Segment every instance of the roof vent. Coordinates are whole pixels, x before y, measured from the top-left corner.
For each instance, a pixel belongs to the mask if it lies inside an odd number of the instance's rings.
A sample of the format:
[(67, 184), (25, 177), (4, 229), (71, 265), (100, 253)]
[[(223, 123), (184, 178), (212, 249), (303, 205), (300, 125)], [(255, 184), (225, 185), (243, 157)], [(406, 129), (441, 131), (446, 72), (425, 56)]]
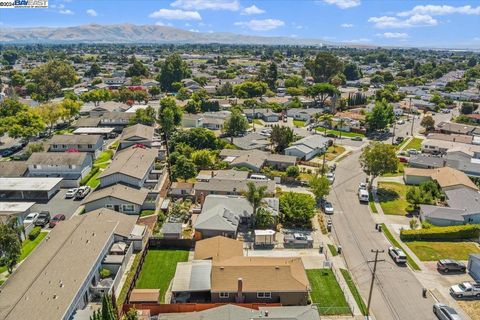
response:
[(222, 266), (221, 265), (220, 270), (224, 270), (224, 267)]
[(278, 265), (274, 267), (276, 268), (274, 269), (277, 269), (278, 271), (279, 267)]

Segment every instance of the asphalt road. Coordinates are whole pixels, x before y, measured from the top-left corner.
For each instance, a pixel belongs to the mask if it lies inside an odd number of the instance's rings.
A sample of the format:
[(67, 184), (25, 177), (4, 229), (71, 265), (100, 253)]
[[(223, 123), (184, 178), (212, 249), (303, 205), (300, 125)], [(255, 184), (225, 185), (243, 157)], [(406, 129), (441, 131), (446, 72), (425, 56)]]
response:
[(390, 244), (383, 234), (375, 230), (373, 219), (367, 205), (360, 204), (356, 194), (356, 189), (359, 183), (365, 181), (365, 175), (360, 168), (359, 157), (361, 150), (356, 150), (354, 153), (339, 163), (336, 170), (336, 179), (332, 190), (328, 198), (334, 205), (336, 213), (332, 216), (334, 236), (343, 249), (343, 254), (349, 269), (357, 283), (366, 304), (370, 285), (373, 263), (366, 263), (374, 258), (372, 248), (386, 251), (378, 256), (386, 261), (378, 263), (376, 281), (374, 286), (371, 310), (376, 319), (380, 320), (399, 319), (419, 319), (426, 320), (435, 318), (432, 312), (433, 298), (426, 299), (422, 297), (422, 286), (409, 268), (395, 265), (389, 256), (387, 250)]

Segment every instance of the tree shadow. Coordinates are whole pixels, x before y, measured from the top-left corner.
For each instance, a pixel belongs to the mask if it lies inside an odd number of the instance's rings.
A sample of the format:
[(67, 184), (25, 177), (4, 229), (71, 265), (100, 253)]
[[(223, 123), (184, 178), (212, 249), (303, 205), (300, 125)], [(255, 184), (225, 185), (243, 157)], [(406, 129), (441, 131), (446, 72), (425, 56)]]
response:
[(400, 198), (400, 196), (396, 191), (388, 189), (380, 188), (378, 188), (377, 191), (377, 195), (379, 199), (380, 202), (390, 201), (394, 201)]

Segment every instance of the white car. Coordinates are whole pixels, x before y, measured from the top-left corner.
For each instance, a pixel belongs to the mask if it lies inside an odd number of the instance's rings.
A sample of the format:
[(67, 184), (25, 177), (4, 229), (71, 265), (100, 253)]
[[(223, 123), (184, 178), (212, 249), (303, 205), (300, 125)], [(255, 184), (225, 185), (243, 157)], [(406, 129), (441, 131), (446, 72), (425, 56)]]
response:
[(480, 299), (480, 283), (476, 283), (464, 282), (457, 285), (450, 287), (450, 292), (454, 297), (459, 298), (469, 297), (471, 298)]
[(76, 193), (77, 193), (78, 189), (79, 188), (72, 188), (74, 189), (70, 189), (66, 192), (65, 197), (66, 199), (73, 198), (74, 198)]
[(327, 214), (332, 214), (334, 213), (334, 209), (332, 204), (329, 202), (325, 202), (323, 205), (323, 209), (326, 215)]
[(358, 191), (363, 190), (367, 190), (367, 184), (365, 183), (360, 183), (358, 189)]
[(330, 184), (333, 184), (335, 179), (335, 177), (334, 173), (330, 172), (331, 173), (327, 173), (326, 176), (326, 177)]
[(398, 125), (402, 125), (406, 122), (403, 120), (398, 120), (397, 123)]
[(395, 247), (389, 247), (388, 252), (389, 254), (392, 258), (397, 264), (405, 264), (407, 261), (407, 257), (405, 253), (404, 253), (402, 249)]
[(34, 223), (38, 219), (39, 213), (33, 212), (28, 214), (23, 221), (24, 224), (28, 225)]

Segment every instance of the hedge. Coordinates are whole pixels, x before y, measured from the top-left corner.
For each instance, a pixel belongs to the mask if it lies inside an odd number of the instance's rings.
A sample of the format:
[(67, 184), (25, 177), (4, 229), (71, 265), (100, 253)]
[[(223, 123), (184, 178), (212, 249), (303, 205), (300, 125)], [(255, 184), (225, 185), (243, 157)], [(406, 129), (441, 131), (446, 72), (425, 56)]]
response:
[(89, 173), (80, 181), (80, 185), (84, 186), (99, 170), (99, 167), (93, 167)]
[(41, 231), (41, 227), (39, 226), (37, 226), (33, 228), (30, 232), (28, 236), (29, 239), (33, 241), (34, 240), (37, 238)]
[(402, 230), (400, 235), (401, 241), (440, 241), (457, 240), (478, 238), (480, 235), (480, 224), (474, 225), (464, 225), (444, 227), (433, 227), (416, 230)]

